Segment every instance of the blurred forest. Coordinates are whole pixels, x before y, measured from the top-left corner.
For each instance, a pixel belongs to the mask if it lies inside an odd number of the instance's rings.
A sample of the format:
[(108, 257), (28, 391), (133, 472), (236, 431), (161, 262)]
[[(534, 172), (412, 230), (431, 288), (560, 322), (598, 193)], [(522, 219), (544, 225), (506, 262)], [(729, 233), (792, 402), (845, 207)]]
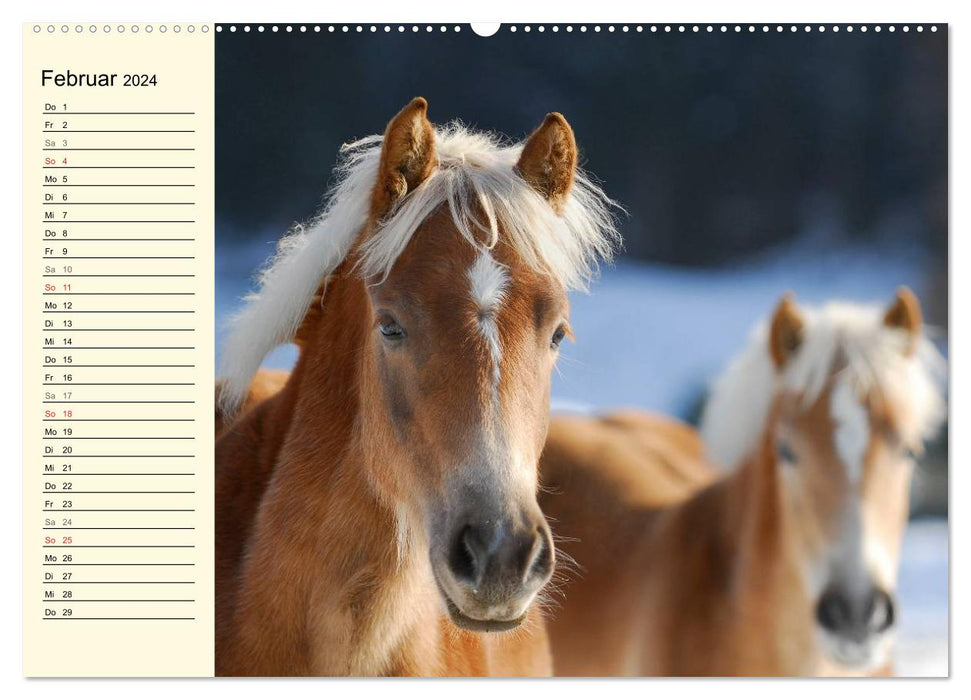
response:
[[(623, 228), (627, 255), (633, 258), (690, 266), (721, 265), (809, 231), (824, 231), (828, 240), (851, 238), (879, 245), (896, 237), (918, 242), (934, 254), (944, 275), (947, 243), (947, 32), (789, 33), (658, 33), (574, 31), (512, 32), (505, 26), (489, 39), (477, 36), (466, 26), (443, 33), (436, 31), (341, 33), (219, 33), (217, 40), (217, 215), (237, 236), (258, 235), (308, 217), (319, 204), (341, 142), (381, 131), (389, 118), (414, 94), (428, 97), (432, 120), (456, 120), (521, 139), (551, 110), (561, 111), (573, 124), (587, 167), (629, 212)], [(933, 316), (944, 321), (946, 293), (937, 292)]]

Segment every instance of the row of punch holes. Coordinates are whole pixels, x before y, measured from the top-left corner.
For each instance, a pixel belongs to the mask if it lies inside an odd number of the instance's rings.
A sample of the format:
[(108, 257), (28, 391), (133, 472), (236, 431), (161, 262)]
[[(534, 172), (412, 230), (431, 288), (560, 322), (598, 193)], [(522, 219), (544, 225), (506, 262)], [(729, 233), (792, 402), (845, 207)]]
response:
[[(507, 25), (504, 29), (511, 33), (579, 32), (664, 33), (740, 33), (801, 32), (866, 33), (870, 31), (878, 33), (884, 31), (925, 32), (924, 25), (737, 25), (691, 25)], [(461, 25), (345, 25), (216, 25), (216, 32), (239, 32), (334, 33), (390, 33), (394, 32), (405, 33), (462, 32)], [(498, 31), (499, 27), (486, 33), (473, 26), (472, 32), (486, 37)], [(938, 32), (937, 25), (929, 25), (930, 32)]]
[[(87, 32), (93, 34), (100, 33), (109, 34), (113, 32), (120, 34), (128, 32), (134, 34), (141, 32), (150, 34), (156, 31), (163, 34), (170, 31), (177, 34), (184, 32), (193, 33), (197, 31), (197, 26), (192, 24), (184, 25), (179, 24), (171, 25), (154, 25), (150, 24), (142, 25), (135, 24), (131, 25), (118, 24), (114, 26), (107, 24), (100, 26), (93, 24), (86, 27), (80, 23), (72, 27), (66, 24), (58, 26), (51, 24), (44, 27), (35, 24), (32, 29), (36, 35), (44, 31), (49, 34), (59, 33), (66, 34), (72, 32), (79, 34)], [(206, 33), (210, 32), (210, 26), (203, 24), (198, 27), (199, 31)]]

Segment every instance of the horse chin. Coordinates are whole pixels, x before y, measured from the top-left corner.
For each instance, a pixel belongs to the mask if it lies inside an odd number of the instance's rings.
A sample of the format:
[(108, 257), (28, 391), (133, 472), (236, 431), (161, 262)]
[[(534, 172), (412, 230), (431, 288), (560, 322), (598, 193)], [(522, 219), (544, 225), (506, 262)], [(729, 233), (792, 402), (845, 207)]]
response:
[(477, 616), (466, 612), (456, 603), (436, 574), (435, 580), (438, 591), (444, 603), (453, 624), (462, 629), (477, 632), (503, 632), (513, 630), (519, 627), (528, 615), (529, 605), (525, 605), (520, 613), (514, 617), (491, 617)]
[(476, 632), (503, 632), (516, 629), (523, 623), (528, 613), (528, 609), (516, 618), (506, 620), (498, 619), (477, 619), (464, 614), (452, 600), (446, 596), (445, 600), (451, 621), (460, 628)]
[(891, 642), (890, 635), (885, 634), (872, 636), (863, 641), (847, 639), (825, 632), (821, 632), (822, 651), (826, 659), (832, 664), (850, 673), (867, 673), (882, 666), (888, 659)]

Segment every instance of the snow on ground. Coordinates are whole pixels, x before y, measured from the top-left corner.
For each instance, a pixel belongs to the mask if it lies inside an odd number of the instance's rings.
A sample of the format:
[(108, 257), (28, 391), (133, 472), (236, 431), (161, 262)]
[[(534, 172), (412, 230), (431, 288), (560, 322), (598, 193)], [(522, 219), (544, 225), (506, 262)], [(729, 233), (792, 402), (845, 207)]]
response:
[(903, 676), (948, 676), (948, 650), (949, 628), (948, 603), (949, 560), (948, 551), (948, 523), (941, 519), (911, 521), (905, 536), (898, 589), (900, 615), (895, 657), (897, 674)]
[(605, 271), (589, 293), (571, 295), (571, 322), (577, 342), (564, 345), (553, 392), (555, 399), (580, 400), (597, 407), (633, 405), (685, 416), (728, 360), (745, 347), (752, 325), (771, 312), (783, 292), (794, 291), (798, 302), (818, 304), (834, 298), (889, 304), (898, 285), (909, 284), (919, 296), (923, 288), (922, 270), (913, 256), (902, 250), (882, 254), (872, 249), (846, 249), (826, 254), (814, 253), (811, 245), (796, 246), (760, 260), (721, 270), (688, 270), (657, 265), (623, 264)]

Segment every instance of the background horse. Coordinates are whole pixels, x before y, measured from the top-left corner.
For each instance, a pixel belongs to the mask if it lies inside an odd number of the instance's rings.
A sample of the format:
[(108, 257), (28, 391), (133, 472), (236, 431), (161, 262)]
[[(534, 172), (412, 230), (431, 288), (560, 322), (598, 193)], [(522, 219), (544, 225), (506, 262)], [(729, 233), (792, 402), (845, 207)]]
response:
[(897, 616), (894, 592), (914, 457), (939, 426), (945, 412), (939, 384), (942, 359), (923, 334), (919, 303), (903, 288), (889, 310), (841, 304), (800, 311), (788, 296), (779, 304), (771, 322), (717, 382), (704, 414), (702, 431), (713, 458), (737, 469), (716, 480), (700, 461), (702, 445), (678, 437), (688, 448), (657, 449), (688, 428), (644, 420), (554, 418), (541, 467), (542, 481), (551, 491), (540, 500), (557, 533), (568, 538), (561, 546), (585, 571), (565, 587), (563, 606), (549, 625), (557, 675), (764, 675), (858, 673), (886, 670)]
[(568, 331), (566, 290), (582, 284), (615, 240), (610, 200), (577, 169), (573, 132), (562, 116), (552, 113), (524, 144), (509, 146), (456, 125), (435, 129), (426, 118), (426, 101), (417, 97), (390, 122), (383, 137), (370, 137), (347, 148), (336, 186), (321, 217), (285, 238), (263, 277), (260, 291), (236, 320), (223, 352), (222, 415), (231, 422), (264, 355), (277, 344), (296, 338), (301, 356), (284, 387), (231, 423), (216, 444), (216, 661), (218, 674), (537, 674), (551, 671), (547, 639), (536, 597), (551, 575), (554, 558), (549, 530), (536, 502), (536, 467), (547, 429), (550, 376), (559, 343)]
[(290, 376), (288, 371), (275, 369), (261, 368), (253, 377), (249, 385), (245, 398), (228, 413), (223, 405), (223, 395), (226, 385), (225, 381), (217, 380), (215, 387), (215, 406), (214, 433), (217, 439), (235, 420), (246, 414), (260, 403), (277, 393), (284, 387)]

